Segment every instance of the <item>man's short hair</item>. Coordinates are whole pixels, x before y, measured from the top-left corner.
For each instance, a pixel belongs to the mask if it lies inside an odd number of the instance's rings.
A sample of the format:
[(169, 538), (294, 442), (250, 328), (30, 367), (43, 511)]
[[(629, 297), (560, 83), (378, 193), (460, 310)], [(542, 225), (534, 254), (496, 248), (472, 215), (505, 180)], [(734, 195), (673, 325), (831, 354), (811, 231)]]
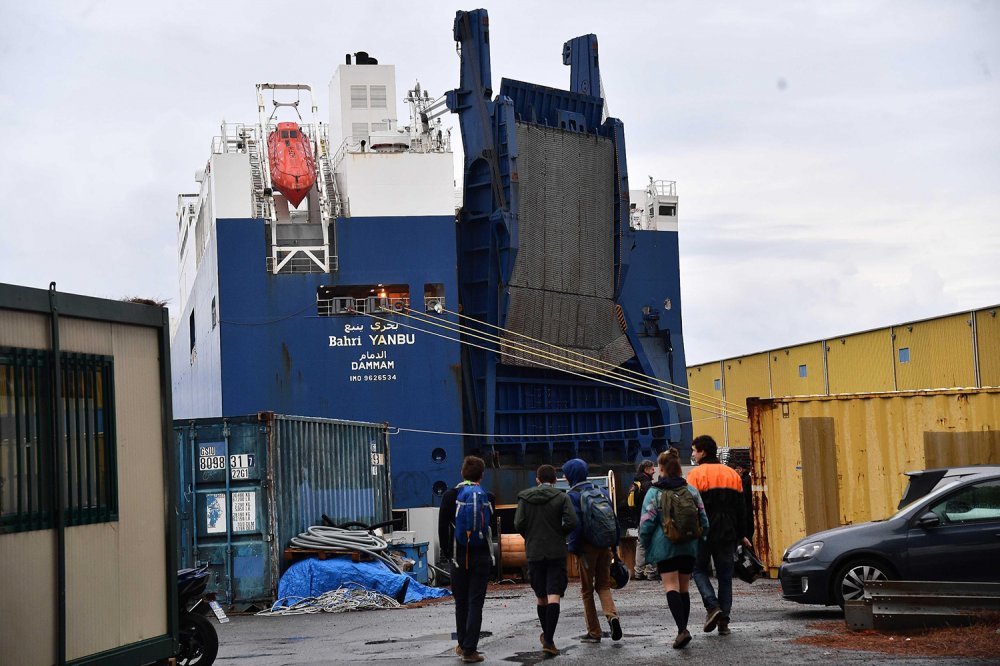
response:
[(692, 447), (703, 453), (709, 457), (717, 457), (717, 453), (718, 449), (717, 444), (711, 436), (707, 435), (702, 435), (695, 438), (692, 442)]
[(645, 471), (654, 467), (654, 463), (651, 460), (645, 459), (638, 464), (637, 469), (637, 473), (644, 473)]
[(475, 456), (467, 456), (463, 462), (461, 473), (464, 480), (474, 482), (479, 482), (483, 477), (485, 467), (485, 463), (483, 459)]
[(555, 469), (552, 465), (544, 464), (539, 467), (536, 473), (536, 476), (539, 481), (543, 483), (556, 483), (556, 473)]

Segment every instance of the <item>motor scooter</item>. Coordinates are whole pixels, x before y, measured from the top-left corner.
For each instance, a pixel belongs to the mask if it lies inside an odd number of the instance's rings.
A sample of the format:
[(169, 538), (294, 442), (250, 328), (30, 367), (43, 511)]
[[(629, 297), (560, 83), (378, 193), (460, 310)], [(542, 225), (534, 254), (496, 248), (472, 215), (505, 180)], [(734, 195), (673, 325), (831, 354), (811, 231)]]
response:
[(182, 569), (177, 572), (179, 625), (179, 650), (176, 656), (177, 664), (184, 666), (209, 666), (214, 662), (218, 652), (218, 635), (212, 623), (205, 616), (212, 612), (221, 624), (230, 621), (222, 608), (214, 599), (214, 595), (207, 595), (205, 592), (210, 576), (207, 565), (200, 568)]

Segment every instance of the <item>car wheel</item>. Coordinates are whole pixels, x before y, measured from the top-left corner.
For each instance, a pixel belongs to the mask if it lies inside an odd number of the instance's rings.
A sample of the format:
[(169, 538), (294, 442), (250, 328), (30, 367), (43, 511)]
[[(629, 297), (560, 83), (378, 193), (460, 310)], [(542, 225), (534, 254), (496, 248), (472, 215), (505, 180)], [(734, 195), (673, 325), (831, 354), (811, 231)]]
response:
[(888, 580), (895, 577), (895, 573), (883, 563), (876, 560), (865, 559), (867, 560), (853, 560), (840, 569), (834, 580), (834, 598), (838, 605), (843, 608), (845, 601), (859, 599), (863, 597), (865, 584), (874, 581)]

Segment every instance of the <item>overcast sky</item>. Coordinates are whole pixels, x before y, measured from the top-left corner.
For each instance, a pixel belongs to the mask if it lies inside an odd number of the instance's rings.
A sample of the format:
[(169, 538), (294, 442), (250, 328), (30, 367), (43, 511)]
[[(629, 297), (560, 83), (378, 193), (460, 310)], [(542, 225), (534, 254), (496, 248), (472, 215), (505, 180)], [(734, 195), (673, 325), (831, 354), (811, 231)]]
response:
[[(597, 33), (609, 110), (625, 122), (631, 187), (642, 187), (649, 177), (678, 181), (685, 344), (691, 364), (1000, 302), (1000, 2), (605, 2), (547, 3), (503, 1), (490, 9), (494, 89), (504, 76), (566, 89), (570, 70), (561, 64), (562, 43), (575, 35)], [(435, 96), (458, 85), (458, 63), (451, 29), (455, 10), (475, 8), (439, 2), (156, 3), (97, 1), (5, 3), (0, 29), (0, 225), (0, 281), (45, 288), (54, 279), (60, 290), (114, 298), (133, 295), (177, 301), (175, 195), (196, 190), (193, 173), (204, 165), (221, 121), (255, 121), (254, 83), (266, 81), (309, 81), (320, 89), (321, 114), (326, 114), (326, 85), (345, 53), (366, 49), (384, 64), (396, 64), (399, 98), (416, 79)]]

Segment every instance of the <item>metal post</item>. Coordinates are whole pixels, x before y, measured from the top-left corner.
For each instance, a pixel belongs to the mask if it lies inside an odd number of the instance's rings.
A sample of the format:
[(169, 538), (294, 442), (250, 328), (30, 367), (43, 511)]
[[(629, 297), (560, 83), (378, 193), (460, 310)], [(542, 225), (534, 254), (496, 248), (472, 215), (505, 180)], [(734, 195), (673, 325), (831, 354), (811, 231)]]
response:
[(227, 599), (229, 604), (233, 604), (233, 580), (232, 533), (232, 498), (230, 490), (231, 477), (230, 460), (230, 430), (228, 421), (224, 421), (223, 430), (224, 441), (225, 471), (226, 529), (226, 537), (227, 541), (226, 554)]
[(66, 537), (65, 530), (63, 473), (65, 465), (64, 434), (60, 350), (59, 319), (56, 286), (56, 282), (51, 282), (49, 288), (49, 306), (51, 317), (52, 379), (54, 408), (53, 412), (54, 426), (52, 430), (55, 458), (54, 472), (55, 502), (54, 510), (57, 536), (57, 573), (57, 632), (58, 638), (57, 659), (60, 666), (66, 663), (66, 644), (67, 640), (66, 609)]

